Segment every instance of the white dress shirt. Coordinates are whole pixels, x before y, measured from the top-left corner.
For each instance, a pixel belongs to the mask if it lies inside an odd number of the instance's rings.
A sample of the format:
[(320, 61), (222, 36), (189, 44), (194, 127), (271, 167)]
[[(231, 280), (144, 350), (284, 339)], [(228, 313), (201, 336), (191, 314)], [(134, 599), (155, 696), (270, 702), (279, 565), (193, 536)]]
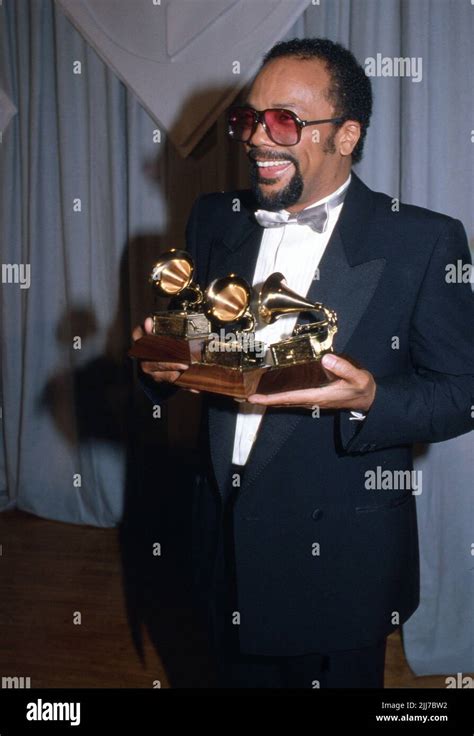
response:
[[(324, 232), (318, 234), (308, 226), (292, 222), (279, 227), (270, 227), (264, 229), (252, 284), (259, 289), (268, 276), (274, 272), (280, 272), (284, 275), (289, 288), (302, 296), (306, 296), (314, 278), (318, 277), (317, 269), (333, 231), (343, 206), (342, 203), (329, 210), (327, 225)], [(238, 465), (245, 465), (255, 441), (266, 407), (247, 404), (242, 404), (237, 415), (232, 462)], [(256, 339), (263, 342), (267, 346), (291, 335), (299, 315), (284, 315), (270, 325), (258, 325), (256, 332)], [(349, 186), (351, 175), (339, 189), (309, 207), (317, 206), (336, 196)]]

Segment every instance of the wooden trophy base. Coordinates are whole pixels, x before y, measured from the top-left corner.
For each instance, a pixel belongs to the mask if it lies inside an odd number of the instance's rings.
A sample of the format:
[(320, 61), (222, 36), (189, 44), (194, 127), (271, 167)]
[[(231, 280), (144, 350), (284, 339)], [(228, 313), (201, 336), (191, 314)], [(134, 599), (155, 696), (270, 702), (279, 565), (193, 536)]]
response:
[(307, 362), (277, 367), (272, 367), (262, 375), (258, 387), (258, 393), (265, 394), (271, 394), (287, 391), (323, 387), (337, 379), (334, 375), (325, 370), (320, 359), (316, 360), (315, 359)]
[(196, 338), (184, 339), (176, 338), (165, 335), (156, 336), (154, 335), (146, 335), (136, 341), (132, 347), (128, 352), (129, 356), (135, 358), (152, 362), (166, 362), (187, 363), (191, 364), (200, 362), (202, 358), (202, 350), (207, 338)]
[(316, 360), (277, 367), (267, 366), (239, 368), (201, 362), (202, 349), (206, 339), (196, 338), (186, 340), (163, 336), (146, 335), (135, 342), (128, 354), (132, 357), (153, 362), (166, 362), (189, 363), (190, 367), (184, 371), (174, 385), (184, 388), (220, 394), (239, 399), (245, 399), (255, 393), (270, 394), (299, 389), (320, 387), (330, 383), (336, 378), (324, 369), (320, 360)]

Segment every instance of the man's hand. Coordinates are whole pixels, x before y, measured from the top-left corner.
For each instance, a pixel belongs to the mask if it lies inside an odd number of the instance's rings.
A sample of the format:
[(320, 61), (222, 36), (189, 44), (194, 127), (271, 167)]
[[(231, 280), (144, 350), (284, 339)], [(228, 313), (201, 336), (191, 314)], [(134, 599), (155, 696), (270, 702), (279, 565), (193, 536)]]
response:
[(376, 389), (376, 383), (371, 373), (365, 370), (357, 368), (348, 361), (332, 354), (327, 354), (322, 359), (322, 365), (339, 379), (327, 386), (320, 388), (296, 390), (267, 395), (263, 394), (254, 394), (248, 397), (248, 402), (254, 404), (283, 407), (291, 406), (308, 408), (312, 409), (316, 406), (322, 409), (346, 409), (364, 411), (368, 411), (374, 401)]
[[(165, 362), (161, 362), (140, 361), (141, 370), (159, 383), (164, 382), (169, 382), (173, 383), (180, 377), (181, 373), (189, 367), (188, 364)], [(135, 327), (132, 333), (132, 338), (134, 342), (146, 334), (152, 334), (153, 323), (152, 318), (147, 318), (144, 323), (144, 329), (140, 326)]]

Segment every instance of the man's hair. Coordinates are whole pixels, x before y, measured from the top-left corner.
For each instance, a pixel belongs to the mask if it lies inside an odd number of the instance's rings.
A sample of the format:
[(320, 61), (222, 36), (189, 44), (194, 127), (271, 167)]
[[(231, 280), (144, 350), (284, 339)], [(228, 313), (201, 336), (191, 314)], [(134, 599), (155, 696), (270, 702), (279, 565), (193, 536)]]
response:
[(326, 99), (335, 107), (335, 116), (354, 120), (360, 123), (361, 129), (360, 138), (352, 153), (352, 162), (356, 163), (361, 161), (366, 133), (369, 126), (372, 109), (372, 94), (371, 83), (364, 70), (350, 51), (339, 44), (325, 38), (303, 38), (281, 42), (273, 46), (264, 57), (262, 67), (271, 60), (284, 57), (292, 57), (300, 59), (319, 59), (324, 62), (331, 79)]

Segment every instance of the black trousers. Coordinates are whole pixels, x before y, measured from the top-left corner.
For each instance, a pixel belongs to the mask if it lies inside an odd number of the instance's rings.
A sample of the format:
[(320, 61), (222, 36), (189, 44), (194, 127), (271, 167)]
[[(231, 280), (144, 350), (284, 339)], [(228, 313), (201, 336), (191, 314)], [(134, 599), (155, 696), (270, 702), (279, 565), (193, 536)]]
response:
[(217, 686), (221, 688), (290, 688), (294, 689), (345, 688), (383, 688), (383, 682), (385, 651), (385, 640), (374, 647), (323, 654), (319, 653), (291, 657), (251, 656), (242, 655), (237, 651), (233, 652), (221, 650), (217, 656)]
[[(383, 688), (386, 639), (362, 649), (332, 652), (310, 652), (304, 655), (287, 657), (253, 656), (241, 653), (238, 636), (236, 583), (232, 517), (235, 498), (239, 488), (233, 489), (230, 482), (230, 490), (222, 512), (214, 575), (209, 604), (210, 635), (216, 663), (217, 687), (226, 688)], [(232, 475), (238, 474), (243, 478), (244, 468), (232, 465)]]

